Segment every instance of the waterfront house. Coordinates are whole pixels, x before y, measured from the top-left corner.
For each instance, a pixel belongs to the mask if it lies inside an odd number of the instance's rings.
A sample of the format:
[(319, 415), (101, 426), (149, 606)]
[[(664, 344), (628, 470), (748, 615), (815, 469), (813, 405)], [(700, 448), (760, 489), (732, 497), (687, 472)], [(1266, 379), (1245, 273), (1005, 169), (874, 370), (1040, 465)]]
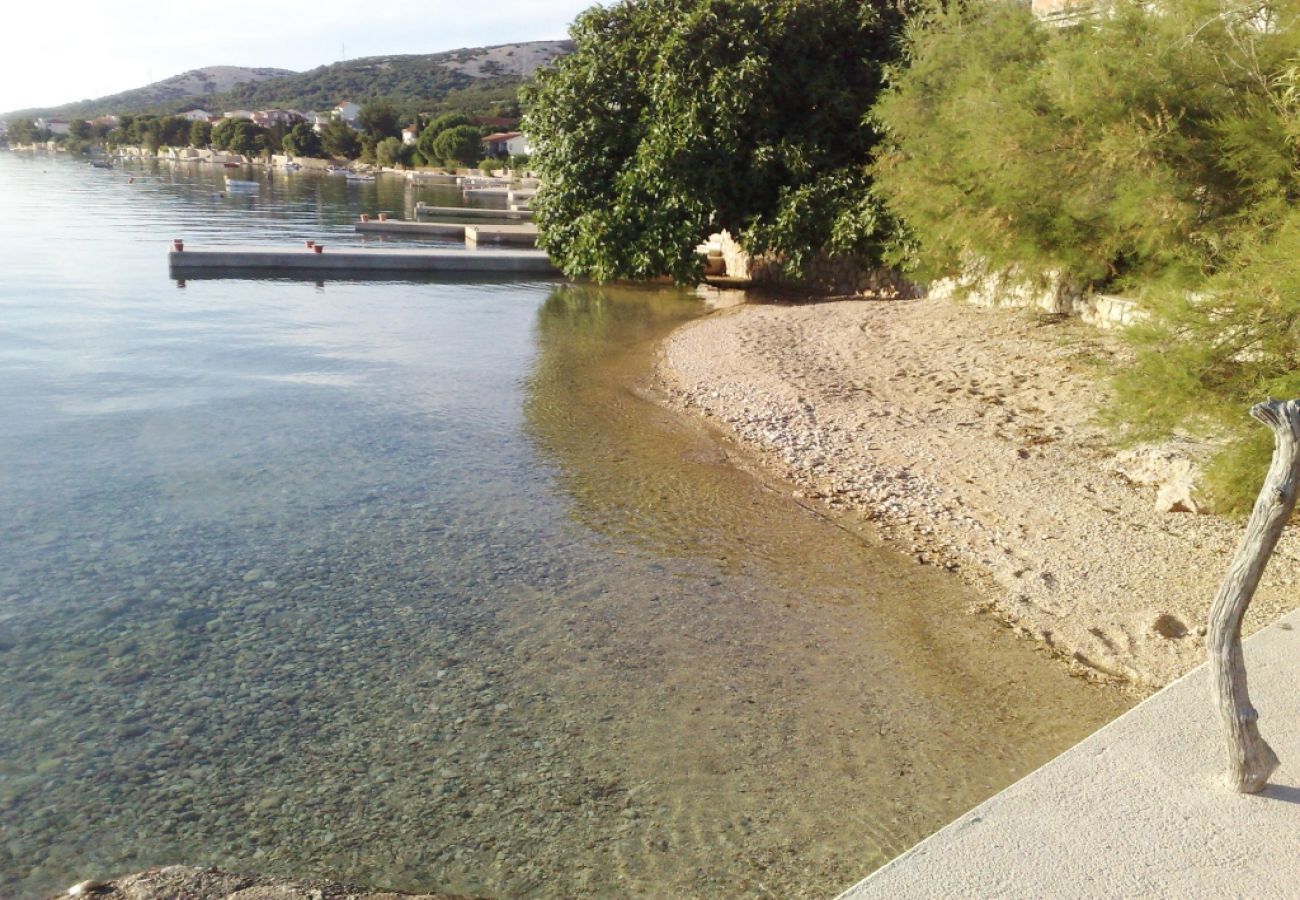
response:
[(336, 105), (333, 111), (334, 117), (341, 119), (354, 128), (357, 128), (359, 118), (360, 108), (358, 105), (349, 101), (345, 101)]
[(180, 118), (193, 122), (201, 121), (210, 122), (212, 118), (212, 114), (205, 110), (196, 108), (179, 114)]
[(252, 121), (263, 127), (269, 128), (277, 126), (289, 127), (305, 118), (300, 114), (294, 111), (282, 109), (268, 109), (254, 112)]
[(70, 127), (69, 123), (65, 120), (51, 118), (49, 119), (41, 117), (36, 119), (34, 123), (38, 130), (43, 130), (55, 135), (68, 135)]
[(247, 110), (237, 109), (224, 112), (223, 117), (227, 119), (244, 119), (250, 121), (254, 121), (254, 112)]
[(503, 157), (523, 155), (528, 155), (530, 151), (527, 138), (523, 133), (516, 131), (512, 132), (500, 132), (488, 135), (482, 139), (486, 155), (493, 157)]

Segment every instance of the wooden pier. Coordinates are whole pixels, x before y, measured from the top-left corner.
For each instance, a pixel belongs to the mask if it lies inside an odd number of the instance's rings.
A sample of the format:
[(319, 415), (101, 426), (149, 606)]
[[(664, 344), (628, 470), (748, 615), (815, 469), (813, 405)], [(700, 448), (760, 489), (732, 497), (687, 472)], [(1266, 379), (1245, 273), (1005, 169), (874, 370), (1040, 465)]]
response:
[(339, 277), (426, 274), (519, 277), (546, 277), (558, 274), (545, 252), (531, 249), (486, 250), (436, 249), (380, 249), (349, 247), (325, 248), (322, 253), (307, 248), (273, 249), (262, 247), (223, 247), (207, 249), (187, 248), (182, 251), (172, 249), (168, 255), (169, 272), (176, 278), (246, 274), (255, 277), (282, 275), (311, 275)]

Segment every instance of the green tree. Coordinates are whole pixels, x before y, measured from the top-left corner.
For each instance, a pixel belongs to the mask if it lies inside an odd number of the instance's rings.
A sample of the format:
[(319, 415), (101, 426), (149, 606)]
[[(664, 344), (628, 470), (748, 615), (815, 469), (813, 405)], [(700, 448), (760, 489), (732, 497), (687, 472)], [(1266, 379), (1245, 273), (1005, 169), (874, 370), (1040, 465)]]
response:
[(394, 106), (386, 101), (375, 101), (362, 106), (358, 116), (363, 130), (377, 141), (390, 137), (400, 138), (401, 132), (400, 117), (398, 112)]
[(440, 160), (449, 165), (471, 166), (478, 161), (483, 152), (482, 133), (478, 127), (471, 125), (459, 125), (442, 131), (435, 137), (430, 146), (432, 158)]
[(88, 141), (91, 136), (91, 127), (88, 121), (80, 119), (74, 119), (69, 124), (69, 137), (78, 141)]
[(286, 135), (282, 145), (285, 153), (296, 157), (321, 158), (325, 156), (323, 145), (320, 137), (315, 131), (311, 123), (301, 122), (292, 127)]
[(268, 149), (268, 139), (267, 130), (248, 120), (240, 118), (224, 119), (213, 127), (211, 137), (213, 146), (219, 149), (246, 156), (259, 156)]
[(210, 122), (203, 120), (196, 120), (191, 125), (189, 135), (189, 142), (190, 146), (201, 149), (208, 147), (211, 142), (212, 130), (213, 126)]
[(41, 134), (34, 120), (30, 118), (21, 118), (12, 120), (8, 124), (8, 134), (9, 140), (15, 143), (26, 144), (42, 139)]
[(475, 124), (469, 117), (461, 114), (445, 114), (436, 118), (423, 128), (418, 136), (416, 146), (422, 156), (431, 161), (441, 159), (433, 151), (433, 141), (445, 131), (455, 127), (464, 126), (471, 126)]
[(771, 251), (799, 271), (820, 253), (851, 254), (873, 262), (890, 230), (872, 196), (865, 166), (880, 134), (862, 121), (882, 87), (884, 65), (892, 60), (910, 3), (854, 0), (626, 0), (582, 13), (570, 29), (576, 52), (540, 73), (525, 102), (532, 105), (523, 125), (534, 146), (532, 162), (547, 184), (536, 203), (541, 243), (568, 275), (603, 279), (668, 275), (687, 281), (700, 271), (694, 248), (712, 232), (727, 228), (755, 253)]
[(378, 165), (388, 167), (395, 167), (404, 165), (409, 156), (400, 138), (388, 137), (378, 142), (375, 149), (375, 157)]
[(361, 143), (358, 135), (348, 124), (340, 119), (334, 119), (322, 128), (320, 135), (324, 151), (331, 157), (351, 159), (355, 159), (361, 154)]

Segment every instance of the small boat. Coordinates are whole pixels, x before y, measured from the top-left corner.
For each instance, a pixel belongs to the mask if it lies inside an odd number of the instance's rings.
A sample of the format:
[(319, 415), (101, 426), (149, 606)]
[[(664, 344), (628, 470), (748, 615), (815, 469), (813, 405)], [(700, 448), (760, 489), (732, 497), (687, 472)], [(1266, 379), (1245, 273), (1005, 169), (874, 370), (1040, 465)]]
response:
[(233, 162), (224, 162), (223, 165), (226, 168), (240, 168), (242, 164)]
[(257, 181), (244, 180), (225, 177), (225, 183), (228, 190), (257, 190), (261, 188), (261, 183)]
[(112, 163), (106, 160), (90, 160), (89, 165), (94, 168), (105, 169), (112, 169), (113, 167)]
[(329, 166), (326, 170), (327, 174), (334, 175), (348, 175), (351, 171), (345, 167), (337, 166)]
[(366, 174), (348, 172), (346, 176), (348, 181), (359, 182), (372, 182), (376, 180), (375, 176)]
[(302, 166), (295, 162), (290, 161), (282, 164), (281, 168), (285, 171), (289, 171), (289, 172), (301, 170)]

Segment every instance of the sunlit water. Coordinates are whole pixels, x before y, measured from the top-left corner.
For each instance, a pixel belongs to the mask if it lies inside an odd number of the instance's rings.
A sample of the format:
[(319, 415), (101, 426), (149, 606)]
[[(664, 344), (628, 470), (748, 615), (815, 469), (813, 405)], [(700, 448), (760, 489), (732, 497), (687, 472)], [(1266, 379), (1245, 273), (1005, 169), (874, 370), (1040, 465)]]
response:
[(215, 280), (178, 285), (166, 278), (166, 243), (361, 243), (349, 229), (358, 211), (405, 214), (416, 200), (455, 202), (447, 190), (414, 190), (395, 177), (360, 186), (325, 176), (279, 176), (255, 195), (220, 197), (220, 170), (179, 166), (96, 171), (67, 159), (1, 153), (0, 166), (0, 896), (38, 896), (86, 879), (173, 861), (485, 895), (822, 896), (841, 888), (1113, 716), (1121, 704), (964, 609), (970, 599), (958, 584), (821, 520), (732, 466), (713, 438), (643, 398), (655, 339), (705, 311), (686, 293), (542, 283), (375, 283)]

